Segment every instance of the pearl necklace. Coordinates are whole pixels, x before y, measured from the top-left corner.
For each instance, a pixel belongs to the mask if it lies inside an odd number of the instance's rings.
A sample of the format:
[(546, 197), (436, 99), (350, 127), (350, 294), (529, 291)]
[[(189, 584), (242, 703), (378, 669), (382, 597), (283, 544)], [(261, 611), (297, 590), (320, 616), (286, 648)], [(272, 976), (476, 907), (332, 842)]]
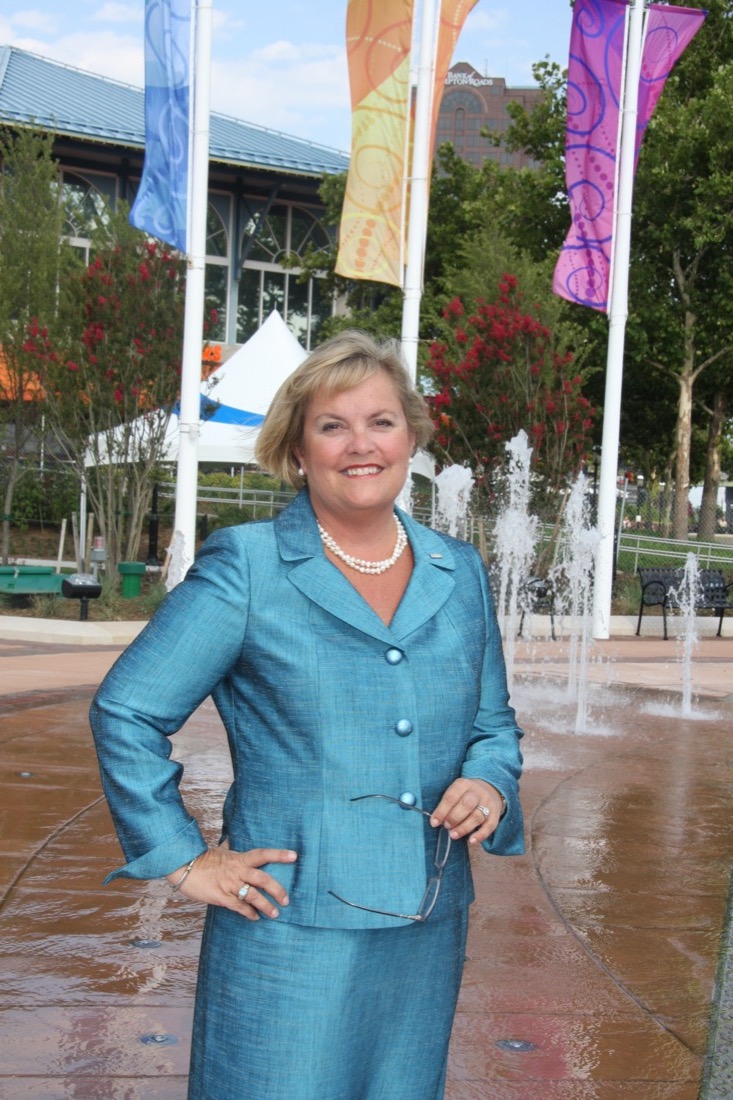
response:
[(324, 529), (319, 522), (317, 523), (320, 536), (323, 543), (333, 554), (351, 568), (363, 574), (376, 575), (381, 574), (393, 566), (402, 554), (408, 542), (405, 530), (399, 519), (395, 515), (395, 521), (397, 528), (397, 538), (392, 555), (388, 558), (381, 561), (370, 561), (354, 557), (341, 549), (335, 541)]

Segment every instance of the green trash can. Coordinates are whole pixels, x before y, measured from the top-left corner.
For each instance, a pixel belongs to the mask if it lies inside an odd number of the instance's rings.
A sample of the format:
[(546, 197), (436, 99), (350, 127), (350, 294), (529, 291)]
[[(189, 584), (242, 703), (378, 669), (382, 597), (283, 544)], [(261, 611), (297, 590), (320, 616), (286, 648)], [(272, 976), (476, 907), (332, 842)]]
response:
[(144, 563), (132, 562), (121, 562), (118, 566), (118, 571), (121, 576), (121, 594), (122, 598), (133, 598), (138, 597), (141, 593), (142, 578), (146, 571), (146, 567)]

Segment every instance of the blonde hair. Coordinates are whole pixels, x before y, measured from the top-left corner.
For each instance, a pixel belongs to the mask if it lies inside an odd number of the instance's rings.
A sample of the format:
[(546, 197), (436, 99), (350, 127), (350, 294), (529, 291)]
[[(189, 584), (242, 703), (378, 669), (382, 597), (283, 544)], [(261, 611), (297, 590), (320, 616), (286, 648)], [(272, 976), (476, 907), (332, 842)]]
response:
[(410, 430), (414, 433), (417, 448), (425, 446), (433, 434), (433, 425), (423, 398), (416, 390), (405, 367), (398, 342), (391, 340), (378, 342), (365, 333), (357, 330), (349, 330), (339, 334), (317, 347), (280, 387), (275, 395), (258, 436), (255, 458), (262, 469), (298, 489), (305, 485), (305, 478), (300, 472), (294, 449), (302, 445), (304, 425), (308, 405), (318, 392), (331, 396), (353, 388), (378, 371), (383, 371), (394, 383)]

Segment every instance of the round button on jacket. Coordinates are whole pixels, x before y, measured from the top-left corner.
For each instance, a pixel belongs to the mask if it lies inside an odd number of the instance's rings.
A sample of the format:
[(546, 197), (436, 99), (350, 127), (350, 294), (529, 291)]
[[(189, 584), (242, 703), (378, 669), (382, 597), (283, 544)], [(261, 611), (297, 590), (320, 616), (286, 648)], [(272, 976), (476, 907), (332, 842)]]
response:
[(417, 803), (417, 798), (412, 792), (404, 792), (399, 797), (399, 801), (405, 809), (415, 806)]
[(413, 730), (413, 723), (408, 719), (404, 718), (397, 721), (394, 728), (397, 734), (401, 737), (409, 736)]
[(401, 650), (394, 648), (389, 648), (385, 654), (385, 658), (388, 663), (392, 665), (398, 665), (402, 660), (404, 655)]

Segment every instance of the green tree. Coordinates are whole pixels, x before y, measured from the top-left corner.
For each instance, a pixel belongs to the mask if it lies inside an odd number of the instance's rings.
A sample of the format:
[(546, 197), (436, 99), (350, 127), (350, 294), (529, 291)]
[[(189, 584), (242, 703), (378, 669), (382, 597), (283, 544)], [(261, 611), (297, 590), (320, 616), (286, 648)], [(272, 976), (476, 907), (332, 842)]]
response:
[(113, 574), (119, 561), (137, 558), (143, 522), (149, 506), (154, 472), (160, 463), (169, 418), (179, 390), (183, 328), (185, 260), (166, 246), (130, 227), (124, 207), (98, 227), (92, 263), (67, 281), (53, 329), (30, 321), (27, 344), (36, 356), (37, 369), (47, 394), (47, 407), (56, 433), (80, 478), (84, 477), (100, 534), (106, 538), (108, 568)]
[[(729, 265), (733, 241), (733, 161), (730, 154), (733, 147), (733, 35), (729, 11), (722, 13), (720, 4), (711, 4), (708, 19), (670, 79), (648, 132), (644, 161), (640, 163), (637, 183), (636, 216), (642, 248), (641, 280), (634, 281), (639, 298), (650, 318), (655, 310), (658, 319), (657, 338), (650, 350), (650, 360), (657, 370), (672, 376), (678, 388), (677, 414), (674, 434), (675, 462), (675, 496), (672, 530), (676, 539), (688, 536), (688, 503), (695, 417), (707, 419), (703, 403), (695, 403), (695, 391), (706, 374), (724, 363), (730, 388), (730, 369), (733, 362), (733, 279)], [(710, 435), (711, 445), (720, 448), (720, 432)], [(704, 82), (699, 71), (712, 64)], [(717, 39), (715, 54), (711, 50), (710, 37)]]
[(0, 133), (0, 156), (2, 160), (0, 179), (0, 354), (3, 364), (0, 374), (0, 426), (4, 456), (2, 479), (3, 505), (2, 540), (2, 561), (7, 563), (10, 551), (10, 528), (14, 494), (20, 480), (33, 469), (43, 428), (44, 400), (35, 370), (36, 361), (26, 345), (28, 325), (33, 317), (43, 324), (51, 324), (56, 311), (58, 284), (71, 261), (71, 252), (63, 245), (64, 211), (59, 170), (52, 157), (53, 135), (22, 129), (16, 134)]

